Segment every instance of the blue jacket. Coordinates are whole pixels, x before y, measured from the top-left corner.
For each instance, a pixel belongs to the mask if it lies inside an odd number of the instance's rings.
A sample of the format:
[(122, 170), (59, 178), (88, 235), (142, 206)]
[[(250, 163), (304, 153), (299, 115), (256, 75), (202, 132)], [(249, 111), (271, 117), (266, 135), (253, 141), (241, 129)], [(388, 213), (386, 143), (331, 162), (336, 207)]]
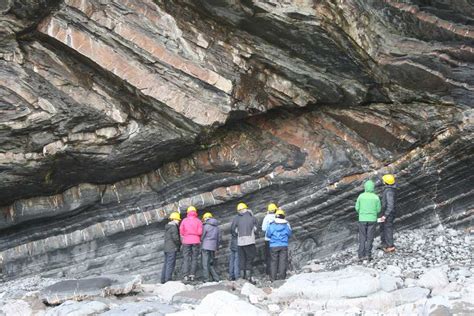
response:
[(282, 219), (275, 219), (275, 222), (270, 223), (266, 231), (266, 237), (268, 237), (270, 241), (270, 248), (275, 247), (288, 247), (288, 241), (291, 236), (292, 232), (291, 228), (289, 224), (286, 220)]

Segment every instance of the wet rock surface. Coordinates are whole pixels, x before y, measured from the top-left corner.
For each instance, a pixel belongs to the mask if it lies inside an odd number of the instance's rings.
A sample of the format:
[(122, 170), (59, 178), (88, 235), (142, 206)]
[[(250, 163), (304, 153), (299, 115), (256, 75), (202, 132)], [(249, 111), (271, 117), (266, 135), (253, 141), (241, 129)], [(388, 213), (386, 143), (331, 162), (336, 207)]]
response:
[[(235, 204), (244, 199), (261, 219), (267, 202), (275, 201), (286, 210), (295, 233), (291, 251), (291, 268), (298, 269), (308, 261), (341, 251), (353, 243), (357, 231), (353, 204), (364, 180), (392, 171), (398, 179), (398, 228), (438, 227), (466, 228), (472, 226), (473, 111), (473, 38), (472, 5), (465, 1), (338, 1), (155, 1), (47, 0), (38, 1), (8, 0), (0, 5), (0, 253), (3, 281), (40, 274), (44, 278), (85, 278), (93, 275), (140, 274), (146, 281), (157, 282), (162, 261), (164, 219), (174, 210), (183, 211), (189, 204), (214, 212), (222, 224), (225, 239), (216, 261), (220, 272), (224, 273), (228, 246), (228, 224), (235, 213)], [(443, 247), (432, 262), (449, 262)], [(258, 261), (264, 260), (261, 236), (258, 242)], [(470, 273), (447, 274), (449, 280)], [(416, 279), (421, 271), (415, 270), (412, 280)]]

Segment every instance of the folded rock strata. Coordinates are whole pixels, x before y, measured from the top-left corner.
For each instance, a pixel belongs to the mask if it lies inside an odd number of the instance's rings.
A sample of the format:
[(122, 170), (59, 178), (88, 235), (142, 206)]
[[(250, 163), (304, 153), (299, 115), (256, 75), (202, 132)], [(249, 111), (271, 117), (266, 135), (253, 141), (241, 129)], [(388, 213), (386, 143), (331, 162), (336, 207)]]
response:
[[(294, 264), (341, 249), (354, 241), (355, 232), (353, 204), (366, 178), (379, 179), (384, 172), (394, 172), (399, 180), (399, 227), (437, 226), (472, 227), (473, 163), (473, 8), (468, 2), (416, 1), (254, 1), (104, 1), (100, 0), (28, 1), (10, 0), (0, 7), (0, 165), (0, 203), (3, 216), (0, 222), (0, 248), (5, 279), (40, 273), (81, 277), (93, 274), (133, 272), (156, 280), (162, 259), (163, 220), (174, 210), (183, 210), (189, 205), (214, 212), (222, 224), (227, 248), (229, 224), (238, 201), (246, 201), (261, 219), (266, 203), (274, 200), (286, 210), (295, 233), (291, 248)], [(227, 251), (220, 251), (218, 260), (223, 268)]]

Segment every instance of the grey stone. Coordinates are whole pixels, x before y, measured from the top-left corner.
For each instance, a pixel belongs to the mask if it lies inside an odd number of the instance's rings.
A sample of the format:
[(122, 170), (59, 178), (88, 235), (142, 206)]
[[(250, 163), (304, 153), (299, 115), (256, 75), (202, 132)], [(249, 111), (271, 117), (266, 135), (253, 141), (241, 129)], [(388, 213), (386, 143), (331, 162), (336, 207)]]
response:
[(282, 286), (272, 292), (271, 299), (275, 301), (290, 301), (296, 298), (321, 299), (328, 298), (351, 298), (367, 296), (380, 290), (381, 288), (379, 276), (377, 272), (371, 269), (360, 267), (349, 267), (342, 270), (333, 272), (305, 273), (290, 277)]
[(391, 293), (396, 303), (396, 305), (401, 305), (417, 301), (418, 300), (426, 298), (430, 292), (428, 289), (417, 287), (408, 287), (410, 288), (405, 288), (394, 291)]
[(438, 287), (442, 287), (446, 286), (449, 282), (447, 275), (443, 268), (439, 267), (438, 268), (434, 268), (427, 271), (422, 275), (420, 277), (417, 283), (418, 285), (419, 286), (431, 289)]
[(28, 316), (33, 315), (33, 311), (30, 305), (26, 301), (22, 300), (15, 300), (17, 301), (12, 301), (8, 302), (2, 306), (1, 307), (1, 311), (7, 315), (17, 315)]
[(160, 298), (163, 302), (168, 303), (172, 302), (174, 296), (178, 293), (189, 291), (193, 291), (193, 286), (183, 284), (183, 283), (176, 281), (169, 281), (159, 287), (153, 291), (153, 295), (154, 294), (160, 297)]
[(381, 272), (380, 277), (380, 285), (382, 290), (386, 292), (391, 292), (399, 288), (400, 288), (403, 283), (403, 280), (399, 278), (396, 278), (390, 275)]
[(101, 302), (95, 301), (85, 301), (81, 302), (71, 301), (66, 301), (58, 306), (51, 309), (46, 312), (45, 316), (89, 316), (96, 315), (108, 309), (107, 305)]
[(217, 314), (226, 315), (268, 315), (267, 312), (247, 302), (242, 300), (237, 296), (225, 291), (216, 291), (206, 296), (194, 310), (186, 310), (173, 314), (169, 314), (174, 316), (183, 315), (196, 316), (205, 314), (210, 315), (219, 315)]
[(149, 315), (153, 313), (156, 315), (163, 315), (177, 311), (174, 307), (158, 302), (149, 302), (143, 301), (141, 302), (137, 302), (127, 303), (120, 305), (116, 307), (113, 307), (108, 311), (100, 315), (105, 316), (128, 316), (145, 315)]
[(111, 295), (121, 295), (130, 293), (134, 291), (139, 291), (141, 282), (142, 280), (140, 276), (134, 276), (128, 277), (115, 275), (117, 276), (106, 276), (94, 278), (74, 280), (64, 280), (47, 287), (41, 291), (40, 298), (50, 304), (55, 305), (70, 300), (78, 300), (78, 301), (99, 296), (103, 297)]
[(229, 286), (221, 284), (216, 284), (218, 285), (213, 285), (205, 286), (191, 290), (183, 291), (173, 295), (172, 303), (177, 304), (191, 304), (198, 305), (206, 296), (211, 294), (217, 291), (222, 291), (233, 292), (233, 288)]

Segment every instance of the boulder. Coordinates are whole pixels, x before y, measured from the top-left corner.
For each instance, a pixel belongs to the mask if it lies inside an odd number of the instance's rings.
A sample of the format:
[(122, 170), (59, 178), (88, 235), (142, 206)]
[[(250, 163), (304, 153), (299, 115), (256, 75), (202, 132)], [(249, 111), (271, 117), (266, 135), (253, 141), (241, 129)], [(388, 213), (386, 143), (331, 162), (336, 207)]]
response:
[(213, 284), (207, 283), (203, 286), (197, 287), (193, 289), (180, 292), (175, 294), (172, 298), (172, 304), (191, 304), (196, 305), (200, 303), (206, 296), (214, 292), (219, 291), (226, 291), (230, 292), (234, 290), (232, 287), (222, 284)]
[(280, 288), (274, 290), (270, 298), (275, 301), (290, 301), (296, 298), (318, 299), (354, 298), (367, 296), (376, 292), (381, 289), (380, 279), (379, 275), (375, 270), (357, 266), (355, 267), (349, 267), (342, 270), (333, 272), (305, 273), (290, 277)]
[(47, 311), (45, 316), (83, 316), (96, 315), (107, 310), (108, 306), (104, 303), (97, 301), (83, 301), (79, 302), (75, 301), (67, 301), (54, 308)]
[(125, 276), (111, 275), (85, 279), (71, 280), (66, 280), (58, 282), (41, 290), (40, 295), (41, 299), (51, 305), (57, 305), (69, 300), (79, 301), (99, 296), (104, 297), (112, 295), (123, 295), (139, 290), (142, 280), (141, 276)]
[(238, 315), (253, 316), (268, 315), (267, 312), (247, 302), (242, 300), (236, 295), (223, 291), (217, 291), (206, 296), (194, 310), (188, 310), (170, 314), (170, 316), (190, 316), (213, 315)]
[(391, 293), (396, 304), (397, 305), (401, 305), (414, 302), (419, 300), (424, 299), (428, 296), (430, 292), (429, 290), (425, 288), (415, 287), (411, 287), (409, 288), (405, 288), (397, 290)]
[(452, 306), (448, 299), (444, 297), (440, 296), (436, 296), (427, 300), (425, 304), (423, 306), (423, 315), (438, 316), (450, 316), (452, 315), (451, 308)]
[(365, 297), (349, 299), (321, 299), (317, 300), (299, 299), (294, 300), (289, 306), (290, 309), (303, 312), (312, 311), (321, 311), (325, 310), (334, 312), (345, 311), (349, 309), (354, 309), (354, 308), (365, 311), (378, 311), (382, 312), (387, 310), (387, 309), (395, 307), (395, 302), (391, 293), (379, 292)]
[(250, 283), (245, 283), (242, 288), (241, 290), (241, 294), (248, 297), (250, 302), (254, 304), (255, 304), (261, 301), (265, 298), (266, 294), (263, 290)]
[(22, 300), (14, 300), (16, 301), (11, 301), (7, 303), (1, 307), (1, 311), (7, 315), (19, 315), (26, 316), (33, 315), (33, 311), (30, 305), (26, 301)]
[(100, 315), (103, 316), (123, 316), (150, 315), (150, 313), (156, 313), (156, 315), (163, 315), (174, 312), (177, 310), (171, 306), (164, 304), (160, 302), (148, 302), (144, 301), (142, 302), (132, 302), (123, 304), (113, 308), (106, 312)]
[(382, 290), (386, 292), (391, 292), (401, 287), (403, 283), (403, 280), (387, 274), (381, 272), (380, 277), (380, 285)]
[(177, 281), (169, 281), (154, 290), (154, 294), (160, 297), (161, 300), (166, 303), (170, 303), (172, 300), (174, 295), (180, 292), (193, 290), (192, 289), (194, 288), (190, 285), (186, 285), (181, 282)]
[(432, 289), (440, 287), (445, 287), (449, 282), (447, 275), (443, 268), (439, 267), (428, 270), (425, 273), (421, 275), (417, 283), (418, 286), (430, 289)]

